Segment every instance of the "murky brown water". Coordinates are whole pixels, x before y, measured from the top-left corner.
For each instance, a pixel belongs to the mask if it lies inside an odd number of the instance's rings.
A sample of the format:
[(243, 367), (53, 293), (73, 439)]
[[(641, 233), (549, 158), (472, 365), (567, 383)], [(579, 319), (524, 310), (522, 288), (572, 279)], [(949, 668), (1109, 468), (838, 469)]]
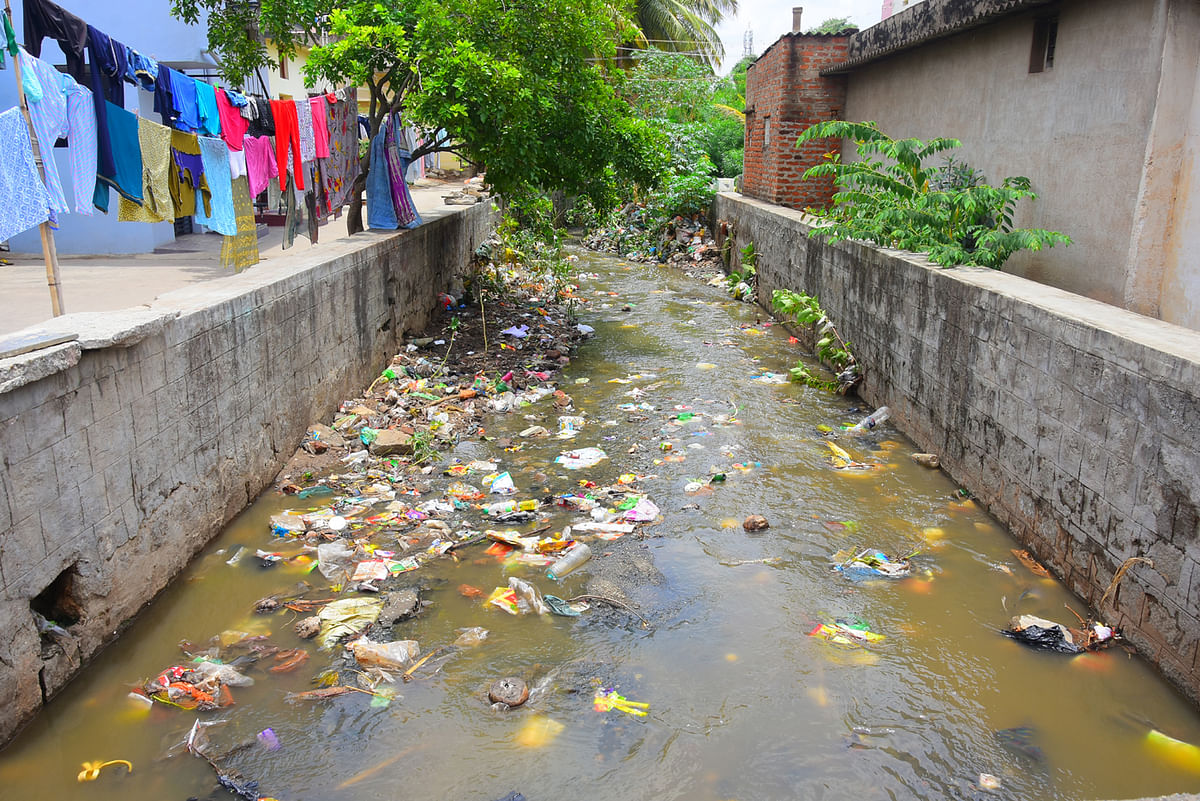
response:
[[(516, 788), (533, 801), (569, 799), (1074, 798), (1124, 798), (1200, 789), (1200, 774), (1166, 761), (1145, 745), (1143, 719), (1184, 740), (1200, 743), (1200, 716), (1140, 660), (1120, 649), (1074, 658), (1034, 652), (995, 633), (1018, 610), (1071, 623), (1064, 602), (1084, 610), (1058, 583), (1033, 576), (1009, 554), (1015, 544), (986, 514), (955, 499), (952, 481), (909, 462), (912, 444), (889, 426), (865, 439), (840, 440), (855, 457), (887, 466), (862, 475), (833, 470), (815, 426), (858, 419), (850, 401), (800, 387), (752, 380), (765, 371), (786, 372), (796, 355), (783, 330), (755, 325), (762, 312), (666, 270), (585, 255), (580, 268), (602, 274), (580, 282), (592, 301), (582, 319), (597, 329), (561, 382), (590, 422), (571, 443), (531, 439), (518, 454), (472, 442), (453, 455), (502, 459), (521, 489), (532, 491), (536, 471), (547, 470), (551, 490), (566, 493), (583, 477), (604, 485), (626, 471), (658, 475), (642, 484), (666, 515), (643, 545), (664, 579), (652, 589), (658, 614), (648, 630), (629, 617), (585, 611), (583, 618), (513, 617), (458, 595), (461, 582), (489, 589), (517, 574), (564, 598), (585, 591), (587, 566), (555, 590), (539, 569), (474, 563), (478, 547), (462, 563), (434, 562), (413, 575), (433, 603), (422, 618), (396, 627), (428, 652), (453, 641), (459, 627), (484, 626), (492, 633), (484, 645), (457, 653), (434, 673), (423, 669), (388, 707), (356, 694), (306, 706), (284, 703), (285, 692), (304, 690), (333, 657), (316, 650), (304, 669), (278, 676), (256, 670), (256, 685), (236, 691), (237, 706), (201, 717), (230, 721), (218, 738), (231, 744), (272, 726), (283, 748), (243, 750), (230, 764), (278, 799), (495, 799)], [(294, 500), (268, 494), (256, 502), (0, 756), (0, 797), (142, 800), (233, 797), (216, 789), (210, 766), (189, 755), (163, 758), (198, 715), (160, 705), (150, 710), (126, 698), (130, 686), (180, 660), (179, 640), (202, 642), (226, 629), (272, 633), (283, 648), (296, 646), (291, 613), (262, 617), (249, 612), (255, 599), (292, 587), (300, 573), (225, 563), (231, 546), (270, 547), (266, 517)], [(830, 569), (835, 551), (868, 545), (895, 554), (920, 547), (918, 577), (892, 582), (853, 582)], [(525, 708), (498, 714), (480, 696), (493, 678), (536, 671), (536, 676), (552, 676), (543, 696)], [(807, 634), (818, 622), (859, 617), (887, 639), (868, 649), (842, 649)], [(591, 676), (652, 707), (646, 718), (594, 711), (587, 679)], [(569, 474), (546, 467), (563, 448), (593, 445), (610, 453), (596, 468)], [(556, 416), (548, 402), (489, 423), (489, 433), (502, 436)], [(1005, 749), (993, 732), (1031, 726), (1042, 760)], [(119, 757), (134, 762), (132, 776), (109, 768), (95, 783), (77, 784), (81, 762)], [(710, 494), (688, 495), (684, 485), (719, 471), (728, 475)], [(750, 512), (767, 516), (770, 530), (746, 534), (739, 522)], [(632, 423), (618, 405), (644, 402), (658, 407)], [(989, 793), (974, 786), (981, 772), (999, 776), (1002, 788)], [(700, 414), (677, 428), (667, 425), (682, 410)], [(643, 399), (625, 394), (658, 383)], [(620, 298), (592, 295), (596, 289), (620, 291)], [(738, 407), (735, 422), (713, 419)]]

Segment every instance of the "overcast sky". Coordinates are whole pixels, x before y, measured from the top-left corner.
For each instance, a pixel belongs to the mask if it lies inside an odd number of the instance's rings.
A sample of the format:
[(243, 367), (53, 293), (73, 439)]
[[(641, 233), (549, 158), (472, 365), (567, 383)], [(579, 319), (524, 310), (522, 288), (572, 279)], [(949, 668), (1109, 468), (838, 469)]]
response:
[(744, 35), (748, 27), (753, 31), (754, 54), (759, 55), (783, 34), (791, 31), (793, 6), (803, 6), (802, 26), (805, 30), (817, 26), (826, 19), (846, 17), (861, 28), (868, 28), (881, 19), (882, 0), (739, 0), (739, 12), (736, 17), (727, 17), (718, 28), (725, 48), (725, 59), (720, 72), (727, 73), (742, 56)]

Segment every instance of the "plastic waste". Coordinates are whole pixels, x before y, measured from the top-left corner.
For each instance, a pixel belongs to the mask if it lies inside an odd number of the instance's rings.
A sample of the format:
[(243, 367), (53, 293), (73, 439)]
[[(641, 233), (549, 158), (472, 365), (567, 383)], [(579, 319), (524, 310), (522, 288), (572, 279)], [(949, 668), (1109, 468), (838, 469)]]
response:
[(540, 615), (545, 615), (551, 611), (549, 607), (544, 601), (539, 591), (532, 584), (517, 577), (510, 577), (508, 583), (511, 590), (533, 611)]
[[(890, 409), (886, 406), (881, 406), (874, 412), (846, 430), (840, 433), (849, 434), (860, 434), (871, 430), (889, 419), (890, 415)], [(833, 432), (834, 436), (839, 432)]]
[(350, 573), (355, 560), (355, 551), (343, 541), (336, 541), (329, 543), (323, 543), (317, 547), (318, 561), (318, 569), (327, 580), (333, 581)]
[(228, 665), (211, 662), (201, 662), (193, 666), (192, 670), (203, 677), (203, 683), (217, 682), (223, 685), (238, 687), (251, 686), (255, 683), (253, 678), (242, 674), (234, 668)]
[(514, 616), (520, 614), (519, 598), (511, 588), (507, 587), (496, 587), (486, 601), (488, 605), (494, 606)]
[(591, 558), (591, 550), (585, 543), (579, 543), (550, 566), (546, 573), (547, 577), (553, 580), (558, 580), (572, 572)]
[(910, 559), (913, 554), (901, 558), (891, 559), (883, 552), (868, 548), (861, 551), (835, 566), (835, 570), (843, 572), (850, 578), (875, 576), (889, 578), (901, 578), (908, 577), (911, 573)]
[(1145, 738), (1146, 745), (1154, 754), (1175, 767), (1195, 773), (1200, 773), (1200, 747), (1172, 737), (1156, 729), (1150, 729)]
[(539, 748), (548, 745), (565, 729), (564, 725), (550, 718), (538, 715), (529, 718), (516, 735), (516, 741), (519, 746), (530, 748)]
[(655, 520), (658, 516), (660, 512), (660, 508), (648, 498), (643, 497), (639, 499), (634, 507), (625, 511), (622, 517), (624, 520), (634, 522), (647, 522)]
[(564, 452), (553, 461), (568, 469), (582, 469), (591, 467), (608, 458), (606, 453), (601, 449), (591, 447)]
[(1008, 629), (1002, 630), (1004, 635), (1035, 648), (1069, 654), (1080, 654), (1084, 649), (1077, 645), (1071, 632), (1066, 626), (1046, 619), (1031, 615), (1020, 615), (1012, 618)]
[(99, 778), (101, 770), (106, 767), (114, 765), (124, 765), (127, 769), (128, 773), (132, 773), (133, 768), (131, 762), (121, 759), (104, 761), (99, 760), (82, 763), (82, 769), (77, 776), (77, 781), (81, 783), (89, 781), (93, 781)]
[(282, 747), (277, 735), (272, 728), (267, 728), (258, 733), (257, 739), (260, 744), (269, 751), (278, 751)]
[(650, 707), (648, 703), (632, 701), (617, 693), (615, 689), (610, 688), (597, 690), (594, 696), (594, 710), (603, 712), (615, 709), (634, 716), (645, 717)]
[(547, 594), (543, 596), (543, 599), (553, 614), (561, 616), (574, 617), (580, 616), (581, 612), (565, 600), (554, 595)]
[(322, 608), (317, 615), (321, 622), (321, 630), (319, 634), (319, 642), (322, 649), (329, 649), (339, 639), (359, 633), (379, 618), (383, 605), (383, 599), (355, 597), (336, 600)]
[(418, 642), (414, 640), (407, 640), (379, 643), (363, 638), (350, 644), (350, 648), (358, 664), (365, 667), (377, 667), (396, 670), (407, 668), (421, 654)]
[(832, 623), (820, 623), (809, 632), (807, 636), (819, 636), (831, 643), (842, 645), (860, 645), (876, 643), (884, 640), (885, 636), (871, 631), (865, 622), (858, 620), (844, 620), (840, 619)]
[(539, 505), (538, 501), (531, 499), (523, 500), (511, 500), (498, 502), (486, 505), (484, 509), (489, 516), (497, 516), (519, 511), (529, 512), (537, 509)]
[(510, 473), (506, 472), (484, 477), (481, 481), (488, 489), (490, 493), (497, 494), (508, 495), (515, 494), (517, 490)]
[(489, 633), (487, 629), (480, 627), (470, 627), (472, 628), (459, 629), (460, 634), (453, 644), (459, 647), (474, 647), (483, 643), (487, 638)]

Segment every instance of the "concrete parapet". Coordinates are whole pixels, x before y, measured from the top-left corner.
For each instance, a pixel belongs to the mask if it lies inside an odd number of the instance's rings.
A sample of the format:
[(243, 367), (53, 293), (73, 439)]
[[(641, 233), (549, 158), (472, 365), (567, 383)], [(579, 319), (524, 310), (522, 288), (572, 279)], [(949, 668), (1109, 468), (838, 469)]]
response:
[(894, 420), (923, 450), (939, 453), (943, 467), (1093, 608), (1122, 564), (1134, 555), (1151, 558), (1154, 566), (1135, 562), (1101, 613), (1194, 702), (1200, 702), (1200, 333), (1005, 273), (971, 266), (945, 270), (913, 255), (852, 242), (831, 245), (810, 237), (804, 213), (724, 192), (717, 199), (715, 216), (733, 225), (735, 250), (753, 240), (758, 256), (759, 301), (767, 306), (776, 287), (815, 293), (854, 348), (867, 376), (859, 392), (872, 403), (890, 406)]
[[(424, 328), (455, 273), (463, 270), (494, 222), (490, 203), (433, 215), (419, 228), (394, 234), (369, 233), (326, 243), (233, 276), (167, 293), (145, 309), (63, 316), (39, 328), (78, 335), (77, 340), (0, 361), (0, 620), (0, 743), (4, 742), (53, 695), (269, 483), (298, 446), (308, 425), (377, 375), (407, 332)], [(66, 628), (66, 634), (39, 635), (33, 612), (38, 610)]]

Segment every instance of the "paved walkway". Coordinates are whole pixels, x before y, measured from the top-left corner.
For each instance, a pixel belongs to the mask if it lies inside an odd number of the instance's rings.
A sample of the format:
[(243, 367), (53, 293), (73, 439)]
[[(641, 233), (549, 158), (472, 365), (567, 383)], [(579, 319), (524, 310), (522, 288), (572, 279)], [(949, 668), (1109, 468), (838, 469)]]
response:
[[(219, 257), (223, 237), (206, 233), (186, 235), (152, 253), (114, 256), (60, 256), (60, 279), (62, 283), (65, 309), (68, 313), (118, 310), (148, 304), (162, 294), (182, 287), (231, 275), (232, 271), (220, 266)], [(13, 264), (0, 266), (0, 336), (43, 322), (52, 317), (50, 294), (47, 286), (44, 261), (40, 255), (4, 254)], [(414, 203), (423, 215), (456, 208), (444, 204), (443, 197), (461, 187), (461, 180), (412, 187)], [(310, 252), (311, 247), (306, 237), (298, 237), (293, 247), (286, 251), (282, 250), (282, 227), (271, 227), (258, 241), (263, 262), (286, 259)], [(328, 221), (321, 228), (321, 241), (345, 237), (345, 215), (339, 219)]]

